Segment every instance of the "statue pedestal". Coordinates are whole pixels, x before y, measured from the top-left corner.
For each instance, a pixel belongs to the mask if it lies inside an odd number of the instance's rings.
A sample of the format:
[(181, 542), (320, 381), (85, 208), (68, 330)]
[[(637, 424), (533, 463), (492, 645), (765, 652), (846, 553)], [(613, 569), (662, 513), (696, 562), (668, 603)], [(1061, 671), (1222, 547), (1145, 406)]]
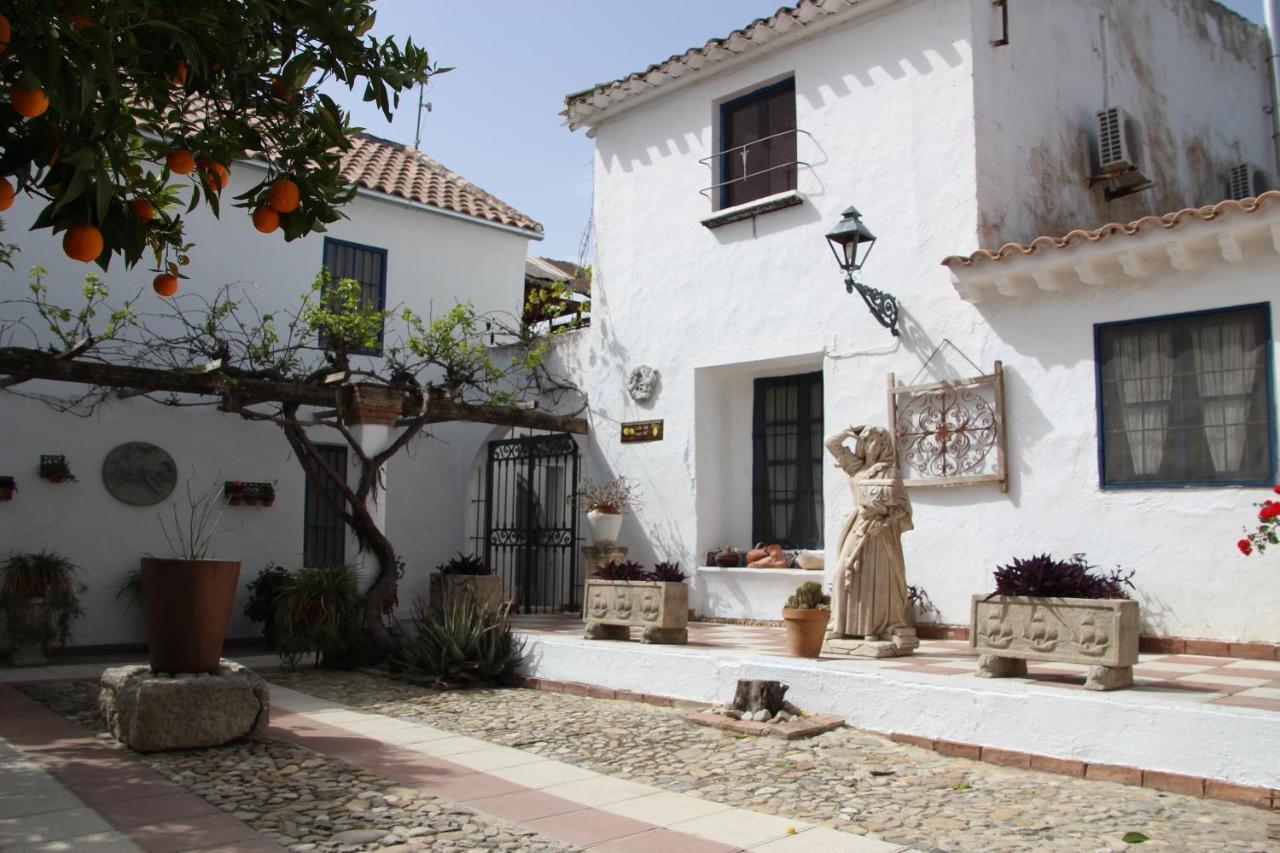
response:
[(828, 637), (822, 648), (822, 654), (857, 657), (881, 658), (911, 655), (919, 644), (914, 628), (895, 629), (888, 639), (856, 637)]

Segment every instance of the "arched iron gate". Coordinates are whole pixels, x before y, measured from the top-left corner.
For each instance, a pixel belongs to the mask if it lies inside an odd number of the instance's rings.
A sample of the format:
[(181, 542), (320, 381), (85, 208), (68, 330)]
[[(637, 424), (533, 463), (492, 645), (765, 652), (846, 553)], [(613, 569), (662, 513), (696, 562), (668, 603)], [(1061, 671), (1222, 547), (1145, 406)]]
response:
[(515, 603), (515, 610), (522, 613), (580, 611), (582, 582), (578, 572), (578, 514), (573, 501), (579, 479), (579, 454), (576, 442), (570, 434), (551, 434), (492, 441), (489, 445), (483, 495), (483, 553), (487, 564), (502, 578), (504, 595)]

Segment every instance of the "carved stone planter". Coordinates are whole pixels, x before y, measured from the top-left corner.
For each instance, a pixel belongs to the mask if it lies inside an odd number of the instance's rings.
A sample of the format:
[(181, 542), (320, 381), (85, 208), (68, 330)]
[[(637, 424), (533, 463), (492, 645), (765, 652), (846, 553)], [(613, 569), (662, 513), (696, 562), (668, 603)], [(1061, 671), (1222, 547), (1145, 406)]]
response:
[(585, 635), (587, 639), (605, 639), (628, 640), (630, 626), (643, 627), (642, 643), (686, 644), (688, 635), (688, 587), (684, 582), (622, 581), (588, 578), (586, 582), (583, 619), (588, 623)]
[(980, 656), (978, 675), (988, 677), (1022, 676), (1026, 674), (1026, 660), (1039, 660), (1090, 665), (1085, 684), (1086, 689), (1109, 690), (1132, 686), (1132, 668), (1138, 659), (1139, 608), (1137, 602), (1125, 599), (1090, 599), (995, 596), (988, 598), (975, 594), (971, 606), (970, 650)]
[(448, 575), (436, 573), (431, 579), (430, 586), (432, 603), (438, 605), (446, 593), (453, 595), (460, 594), (470, 594), (480, 609), (491, 611), (496, 611), (502, 603), (503, 595), (501, 578), (496, 574), (482, 575)]

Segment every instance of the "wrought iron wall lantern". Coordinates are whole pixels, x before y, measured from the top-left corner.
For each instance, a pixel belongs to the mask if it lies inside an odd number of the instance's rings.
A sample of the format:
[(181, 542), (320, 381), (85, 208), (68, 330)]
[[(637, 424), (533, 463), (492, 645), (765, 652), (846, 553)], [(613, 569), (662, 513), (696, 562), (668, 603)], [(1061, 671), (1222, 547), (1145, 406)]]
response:
[(896, 298), (890, 294), (856, 281), (854, 274), (860, 271), (876, 241), (876, 237), (862, 222), (860, 214), (855, 207), (849, 206), (842, 214), (841, 220), (826, 237), (841, 269), (845, 272), (846, 291), (851, 294), (856, 289), (877, 321), (891, 332), (892, 336), (897, 336), (898, 304)]

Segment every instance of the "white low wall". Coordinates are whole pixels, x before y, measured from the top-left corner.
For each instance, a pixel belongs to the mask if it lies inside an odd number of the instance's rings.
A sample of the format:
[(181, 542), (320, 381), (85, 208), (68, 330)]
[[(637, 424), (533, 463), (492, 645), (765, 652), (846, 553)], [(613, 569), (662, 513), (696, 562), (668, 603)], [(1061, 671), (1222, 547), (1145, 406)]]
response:
[(697, 567), (694, 585), (693, 608), (699, 616), (711, 618), (753, 620), (780, 620), (782, 607), (798, 586), (807, 581), (823, 582), (823, 572), (792, 569), (725, 568), (712, 566)]
[(771, 679), (790, 684), (787, 698), (808, 711), (836, 714), (858, 729), (944, 739), (1055, 757), (1192, 775), (1244, 785), (1280, 788), (1280, 714), (1260, 710), (1194, 703), (1133, 691), (1095, 693), (1012, 681), (933, 675), (854, 666), (838, 661), (803, 661), (761, 656), (728, 656), (675, 647), (526, 635), (526, 675), (712, 703), (731, 701), (738, 679)]

